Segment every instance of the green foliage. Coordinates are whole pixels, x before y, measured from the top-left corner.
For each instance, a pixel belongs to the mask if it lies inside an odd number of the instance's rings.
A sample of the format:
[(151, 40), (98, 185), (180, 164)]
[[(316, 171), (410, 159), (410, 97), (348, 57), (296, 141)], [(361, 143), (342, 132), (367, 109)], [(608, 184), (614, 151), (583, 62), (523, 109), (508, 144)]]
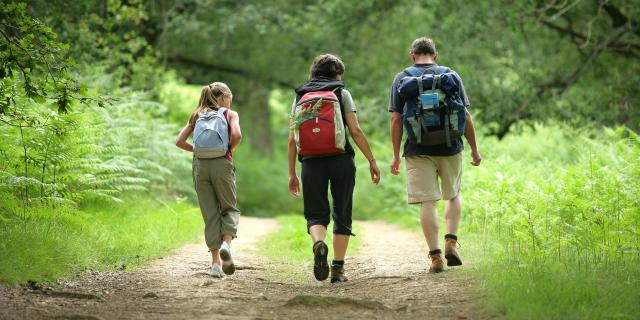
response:
[(492, 257), (481, 262), (483, 281), (489, 304), (497, 313), (515, 319), (561, 318), (566, 319), (599, 318), (628, 318), (639, 312), (637, 302), (640, 297), (635, 289), (640, 271), (640, 213), (637, 195), (640, 190), (638, 161), (640, 145), (637, 135), (623, 128), (617, 130), (575, 131), (565, 126), (525, 129), (521, 135), (508, 137), (500, 143), (493, 139), (483, 139), (485, 160), (479, 168), (466, 171), (463, 178), (464, 218), (467, 231), (481, 233), (484, 248), (480, 254)]
[(68, 50), (67, 54), (78, 63), (74, 71), (85, 81), (95, 84), (106, 75), (109, 81), (96, 87), (102, 89), (101, 93), (108, 94), (112, 88), (129, 88), (148, 91), (156, 98), (154, 90), (163, 80), (163, 70), (158, 64), (156, 51), (149, 44), (148, 40), (157, 30), (148, 25), (148, 14), (143, 1), (105, 1), (95, 0), (73, 1), (49, 0), (30, 0), (27, 11), (37, 17), (58, 33), (59, 40), (65, 43)]
[[(465, 164), (463, 177), (464, 233), (483, 244), (468, 251), (486, 259), (479, 262), (488, 305), (505, 318), (629, 318), (639, 313), (637, 288), (640, 262), (639, 210), (640, 152), (637, 135), (626, 129), (601, 129), (601, 125), (621, 124), (638, 129), (638, 35), (638, 2), (528, 2), (500, 3), (481, 1), (329, 1), (214, 2), (202, 0), (162, 1), (32, 1), (28, 4), (0, 3), (0, 277), (1, 281), (50, 280), (85, 269), (134, 265), (194, 236), (200, 216), (183, 205), (158, 210), (157, 200), (193, 194), (189, 153), (178, 150), (172, 141), (195, 107), (202, 84), (222, 80), (232, 85), (246, 138), (235, 154), (239, 204), (243, 214), (269, 216), (302, 212), (302, 200), (291, 197), (287, 190), (286, 152), (292, 88), (305, 80), (313, 56), (330, 51), (341, 56), (348, 67), (344, 79), (358, 106), (358, 116), (383, 171), (381, 185), (370, 184), (367, 161), (358, 153), (354, 215), (355, 219), (383, 219), (417, 229), (419, 209), (406, 205), (405, 172), (398, 178), (387, 173), (391, 154), (386, 106), (392, 76), (410, 63), (407, 53), (410, 42), (427, 31), (439, 47), (438, 61), (460, 72), (472, 101), (474, 119), (479, 119), (480, 145), (485, 160), (479, 169)], [(283, 229), (264, 242), (265, 252), (293, 270), (310, 261), (310, 242), (300, 215), (280, 218)], [(72, 102), (104, 101), (104, 94), (114, 98), (109, 108), (70, 108)], [(160, 65), (175, 67), (177, 74), (201, 85), (190, 86)], [(273, 138), (276, 153), (266, 157), (259, 146), (270, 146)], [(499, 141), (486, 135), (504, 136), (508, 132), (516, 133)]]
[(183, 80), (182, 81), (172, 72), (163, 83), (159, 91), (158, 101), (167, 107), (165, 108), (166, 113), (161, 117), (170, 123), (171, 123), (181, 126), (187, 124), (189, 118), (196, 108), (202, 88), (202, 86), (192, 85), (185, 84)]
[(17, 103), (18, 98), (26, 98), (38, 103), (53, 101), (59, 112), (66, 112), (75, 99), (85, 103), (96, 101), (100, 104), (104, 103), (102, 99), (97, 100), (85, 95), (86, 89), (70, 74), (69, 67), (73, 63), (67, 56), (68, 46), (57, 41), (58, 35), (49, 27), (36, 18), (29, 16), (26, 12), (26, 5), (22, 3), (4, 3), (0, 4), (0, 114), (0, 120), (6, 124), (16, 126), (25, 121), (21, 114), (10, 108)]
[(0, 216), (0, 262), (0, 283), (22, 283), (28, 280), (41, 281), (51, 281), (67, 276), (73, 276), (86, 269), (126, 270), (141, 265), (144, 261), (158, 256), (176, 247), (181, 243), (195, 240), (198, 232), (203, 227), (198, 209), (184, 203), (166, 203), (136, 199), (129, 199), (126, 204), (87, 203), (80, 212), (75, 206), (64, 204), (59, 205), (53, 210), (46, 206), (32, 207), (29, 212), (29, 219), (24, 221), (15, 217)]
[[(9, 143), (0, 145), (0, 150), (4, 158), (4, 166), (0, 168), (0, 188), (12, 192), (14, 197), (22, 199), (24, 208), (35, 202), (49, 202), (70, 201), (75, 203), (87, 199), (97, 198), (119, 201), (120, 196), (143, 192), (178, 194), (194, 194), (190, 181), (190, 165), (185, 161), (176, 161), (176, 159), (185, 159), (186, 155), (176, 148), (171, 141), (178, 130), (177, 126), (163, 123), (157, 116), (165, 112), (163, 105), (133, 97), (113, 105), (107, 110), (86, 110), (81, 113), (75, 111), (62, 116), (45, 108), (30, 108), (29, 117), (38, 122), (38, 127), (0, 127), (0, 134), (4, 135)], [(183, 179), (174, 180), (177, 176)]]
[[(142, 47), (135, 49), (133, 44), (128, 50), (108, 51), (111, 43), (123, 43), (124, 39), (135, 42), (141, 37), (131, 30), (145, 16), (140, 9), (110, 2), (104, 18), (87, 13), (78, 20), (60, 21), (46, 17), (53, 25), (65, 27), (62, 38), (74, 43), (72, 54), (77, 56), (82, 63), (70, 70), (69, 60), (62, 59), (68, 46), (55, 40), (58, 36), (39, 20), (26, 14), (24, 4), (1, 4), (14, 15), (3, 16), (2, 28), (16, 28), (11, 24), (22, 25), (20, 32), (14, 30), (5, 36), (7, 50), (2, 52), (12, 59), (5, 63), (6, 67), (41, 74), (41, 79), (36, 81), (42, 88), (37, 90), (42, 97), (47, 86), (59, 86), (61, 78), (81, 71), (83, 92), (88, 96), (99, 96), (98, 92), (107, 92), (117, 100), (107, 110), (95, 109), (75, 110), (69, 113), (51, 110), (47, 101), (32, 95), (22, 95), (14, 91), (10, 92), (12, 104), (0, 118), (6, 126), (0, 126), (0, 133), (4, 138), (0, 148), (3, 164), (0, 168), (0, 187), (3, 198), (13, 197), (21, 200), (23, 213), (36, 203), (80, 202), (84, 200), (97, 198), (117, 202), (125, 194), (149, 192), (160, 195), (194, 194), (188, 179), (190, 168), (186, 161), (174, 161), (184, 155), (172, 145), (173, 136), (178, 130), (177, 126), (168, 124), (162, 119), (169, 108), (148, 99), (158, 95), (132, 92), (131, 89), (153, 88), (160, 85), (160, 81), (154, 81), (152, 74), (159, 75), (162, 71)], [(24, 73), (22, 78), (10, 77), (2, 79), (3, 83), (14, 87), (32, 78)], [(133, 78), (141, 76), (153, 81), (146, 86), (136, 86)], [(105, 36), (104, 47), (93, 45), (101, 36)], [(13, 53), (17, 50), (26, 54), (23, 61)], [(83, 5), (77, 3), (69, 6), (80, 11)], [(2, 213), (8, 215), (15, 214), (15, 207)], [(73, 10), (61, 10), (66, 14), (72, 14)], [(124, 29), (132, 32), (118, 35)], [(175, 176), (184, 177), (174, 183)], [(31, 66), (26, 70), (23, 63), (27, 63)], [(90, 98), (78, 98), (83, 102)], [(163, 77), (171, 80), (170, 74)], [(103, 50), (101, 54), (93, 50)], [(110, 33), (102, 34), (107, 29)]]
[[(81, 9), (88, 3), (73, 2), (61, 7), (26, 8), (23, 4), (1, 4), (0, 25), (4, 37), (0, 41), (3, 70), (18, 69), (22, 73), (0, 77), (3, 99), (9, 96), (9, 102), (0, 113), (0, 230), (1, 281), (18, 282), (28, 280), (52, 280), (62, 276), (74, 274), (81, 269), (112, 267), (116, 264), (134, 265), (193, 238), (200, 215), (189, 213), (188, 220), (178, 216), (177, 212), (186, 210), (184, 204), (175, 208), (154, 203), (193, 194), (188, 155), (175, 148), (173, 142), (179, 128), (164, 120), (169, 108), (152, 100), (159, 96), (153, 89), (149, 95), (137, 90), (160, 87), (159, 77), (172, 79), (170, 74), (165, 76), (136, 29), (137, 24), (130, 24), (140, 13), (130, 7), (109, 1), (108, 14), (99, 17)], [(43, 14), (44, 20), (61, 29), (61, 39), (74, 43), (70, 50), (51, 29), (30, 14), (41, 9), (57, 11), (59, 16)], [(108, 108), (98, 108), (87, 102), (95, 100), (101, 106), (103, 92), (114, 98)], [(74, 99), (86, 102), (88, 108), (71, 110), (68, 105)], [(75, 57), (79, 64), (72, 64), (67, 55)], [(67, 14), (74, 19), (64, 19)]]
[[(381, 111), (386, 109), (390, 84), (394, 75), (411, 63), (408, 52), (411, 41), (425, 34), (435, 40), (439, 51), (438, 62), (453, 68), (461, 74), (474, 107), (474, 116), (483, 121), (488, 133), (502, 137), (517, 123), (524, 121), (544, 122), (550, 119), (561, 119), (579, 128), (584, 122), (609, 125), (623, 124), (635, 130), (640, 128), (639, 113), (633, 106), (638, 104), (639, 42), (638, 1), (528, 2), (465, 1), (349, 1), (343, 0), (312, 2), (283, 0), (266, 2), (247, 1), (236, 3), (184, 0), (169, 5), (149, 6), (149, 23), (157, 25), (164, 32), (155, 39), (167, 62), (191, 82), (206, 83), (216, 78), (229, 82), (240, 100), (253, 101), (252, 93), (259, 84), (270, 89), (283, 88), (290, 90), (307, 79), (309, 66), (316, 55), (331, 52), (343, 58), (347, 67), (344, 77), (348, 87), (360, 101), (360, 110), (372, 110), (367, 119), (379, 126), (387, 123), (386, 117)], [(253, 110), (244, 117), (261, 118), (262, 113), (255, 116)]]

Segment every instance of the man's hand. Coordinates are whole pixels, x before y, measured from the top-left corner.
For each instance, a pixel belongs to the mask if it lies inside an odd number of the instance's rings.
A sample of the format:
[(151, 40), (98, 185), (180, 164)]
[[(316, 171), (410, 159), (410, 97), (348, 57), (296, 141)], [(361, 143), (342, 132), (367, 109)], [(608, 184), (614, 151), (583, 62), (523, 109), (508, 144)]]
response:
[(400, 171), (399, 166), (400, 168), (400, 159), (398, 156), (394, 156), (390, 166), (390, 170), (393, 175), (399, 175)]
[(300, 184), (297, 175), (291, 175), (289, 179), (289, 192), (295, 197), (299, 197), (300, 195)]
[(480, 154), (477, 150), (472, 150), (471, 155), (472, 157), (472, 161), (470, 163), (474, 166), (479, 166), (482, 160), (482, 158)]
[(377, 185), (379, 183), (380, 179), (380, 171), (377, 165), (375, 160), (373, 160), (369, 162), (369, 168), (372, 182)]

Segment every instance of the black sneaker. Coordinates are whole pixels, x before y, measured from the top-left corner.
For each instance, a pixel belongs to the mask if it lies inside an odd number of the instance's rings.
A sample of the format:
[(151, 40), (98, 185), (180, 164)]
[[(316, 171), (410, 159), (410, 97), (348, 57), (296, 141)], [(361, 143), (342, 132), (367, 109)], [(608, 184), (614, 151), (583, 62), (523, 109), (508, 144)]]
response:
[(321, 240), (315, 243), (313, 247), (314, 259), (314, 276), (318, 281), (322, 281), (327, 279), (329, 275), (329, 266), (327, 260), (328, 252), (328, 248), (326, 244)]
[(342, 267), (338, 267), (332, 266), (331, 269), (331, 283), (344, 282), (348, 281), (347, 277), (345, 276), (344, 275), (344, 268)]

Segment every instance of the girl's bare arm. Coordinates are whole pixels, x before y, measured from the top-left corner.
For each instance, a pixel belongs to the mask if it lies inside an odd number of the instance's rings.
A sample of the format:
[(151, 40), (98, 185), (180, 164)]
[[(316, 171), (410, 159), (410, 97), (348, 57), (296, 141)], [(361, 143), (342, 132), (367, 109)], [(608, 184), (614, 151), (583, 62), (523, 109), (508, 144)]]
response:
[(242, 137), (239, 121), (239, 116), (237, 112), (229, 110), (228, 115), (228, 121), (230, 128), (231, 132), (230, 143), (230, 147), (231, 151), (234, 151), (236, 147), (240, 144)]
[(188, 151), (193, 152), (193, 146), (189, 143), (187, 141), (188, 137), (192, 134), (193, 130), (192, 126), (188, 124), (180, 131), (180, 132), (176, 139), (176, 146), (184, 150)]

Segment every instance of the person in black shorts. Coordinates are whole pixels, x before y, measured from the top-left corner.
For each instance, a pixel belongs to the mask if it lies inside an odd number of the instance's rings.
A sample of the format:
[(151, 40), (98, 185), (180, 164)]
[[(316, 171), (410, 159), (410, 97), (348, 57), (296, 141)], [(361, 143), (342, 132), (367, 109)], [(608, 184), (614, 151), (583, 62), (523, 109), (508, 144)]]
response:
[[(307, 222), (307, 229), (313, 241), (314, 265), (314, 275), (317, 280), (322, 281), (328, 278), (331, 270), (331, 283), (348, 281), (344, 274), (344, 259), (352, 231), (352, 201), (355, 184), (356, 168), (354, 161), (355, 152), (347, 136), (345, 144), (344, 153), (299, 157), (293, 131), (289, 136), (288, 152), (289, 174), (289, 191), (296, 197), (300, 195), (300, 182), (296, 172), (296, 157), (302, 164), (302, 186), (304, 206), (304, 215)], [(356, 108), (351, 95), (341, 80), (345, 67), (342, 61), (336, 55), (324, 54), (315, 58), (310, 70), (309, 81), (296, 89), (296, 98), (292, 106), (293, 112), (298, 101), (305, 93), (319, 91), (334, 91), (338, 99), (348, 132), (368, 161), (372, 182), (378, 185), (380, 173), (366, 137), (359, 125), (356, 115)], [(328, 248), (324, 241), (331, 216), (333, 220), (333, 252), (334, 256), (330, 269), (327, 260)], [(329, 187), (333, 200), (333, 215), (329, 204), (328, 194)]]

